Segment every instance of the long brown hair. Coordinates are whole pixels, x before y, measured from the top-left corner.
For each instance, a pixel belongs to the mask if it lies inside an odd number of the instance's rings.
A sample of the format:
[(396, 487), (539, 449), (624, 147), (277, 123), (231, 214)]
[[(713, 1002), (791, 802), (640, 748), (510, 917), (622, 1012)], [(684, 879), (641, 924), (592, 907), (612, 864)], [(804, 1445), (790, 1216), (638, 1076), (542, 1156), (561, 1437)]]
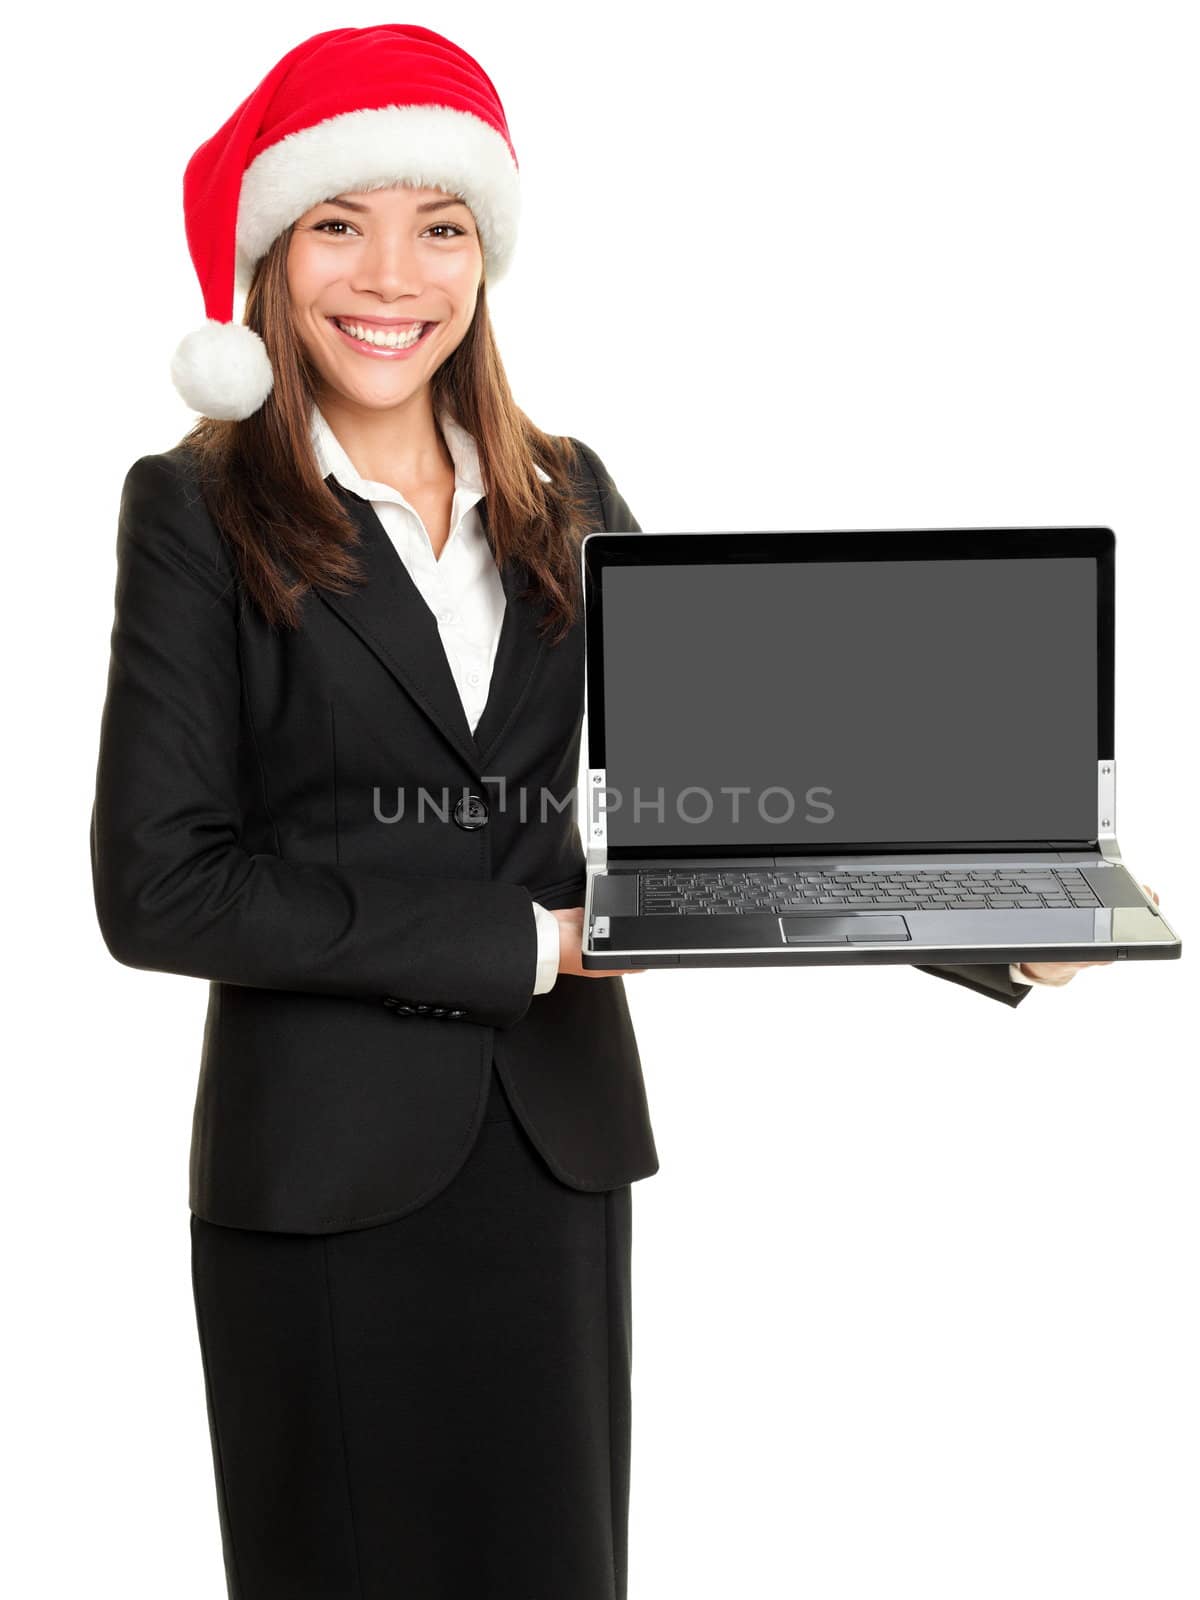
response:
[[(247, 292), (244, 321), (263, 338), (274, 373), (273, 389), (259, 410), (239, 422), (200, 417), (181, 441), (197, 460), (206, 505), (233, 552), (246, 593), (272, 626), (298, 627), (305, 593), (313, 585), (344, 592), (364, 577), (353, 551), (359, 536), (350, 513), (321, 477), (310, 439), (310, 409), (318, 389), (318, 375), (292, 323), (286, 261), (292, 230), (287, 228), (259, 261)], [(542, 597), (547, 607), (540, 629), (558, 642), (577, 615), (580, 602), (579, 542), (590, 527), (591, 499), (574, 485), (587, 482), (588, 469), (570, 439), (540, 431), (512, 398), (490, 322), (484, 282), (480, 284), (473, 320), (463, 340), (431, 377), (434, 417), (446, 410), (475, 439), (486, 496), (488, 538), (498, 565), (513, 557), (527, 568), (533, 583), (524, 593)], [(549, 475), (549, 482), (538, 478), (537, 465)]]

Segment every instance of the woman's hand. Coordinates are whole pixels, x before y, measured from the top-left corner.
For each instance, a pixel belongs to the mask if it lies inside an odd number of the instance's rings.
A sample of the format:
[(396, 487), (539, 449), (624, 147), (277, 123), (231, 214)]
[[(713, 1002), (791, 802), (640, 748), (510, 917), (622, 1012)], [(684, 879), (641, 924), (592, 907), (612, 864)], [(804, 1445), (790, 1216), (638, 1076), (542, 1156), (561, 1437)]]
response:
[[(1112, 960), (1099, 962), (1049, 962), (1019, 963), (1020, 970), (1028, 976), (1054, 986), (1063, 986), (1073, 978), (1076, 972), (1085, 967), (1100, 966), (1114, 964)], [(1142, 887), (1154, 898), (1155, 904), (1159, 904), (1159, 895), (1144, 883)]]
[(589, 978), (603, 978), (643, 972), (649, 969), (626, 968), (586, 970), (581, 967), (581, 942), (584, 907), (553, 909), (552, 913), (559, 922), (560, 952), (558, 973)]

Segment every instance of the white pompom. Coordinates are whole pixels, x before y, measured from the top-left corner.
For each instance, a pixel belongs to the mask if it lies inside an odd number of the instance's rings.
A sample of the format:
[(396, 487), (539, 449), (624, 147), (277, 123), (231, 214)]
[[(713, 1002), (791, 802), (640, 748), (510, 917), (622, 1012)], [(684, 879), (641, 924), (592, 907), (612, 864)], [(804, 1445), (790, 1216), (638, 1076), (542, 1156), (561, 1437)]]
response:
[(178, 392), (193, 410), (217, 420), (243, 420), (258, 410), (272, 390), (274, 378), (266, 348), (259, 334), (244, 324), (235, 322), (223, 323), (209, 317), (204, 325), (184, 337), (171, 360), (171, 378)]

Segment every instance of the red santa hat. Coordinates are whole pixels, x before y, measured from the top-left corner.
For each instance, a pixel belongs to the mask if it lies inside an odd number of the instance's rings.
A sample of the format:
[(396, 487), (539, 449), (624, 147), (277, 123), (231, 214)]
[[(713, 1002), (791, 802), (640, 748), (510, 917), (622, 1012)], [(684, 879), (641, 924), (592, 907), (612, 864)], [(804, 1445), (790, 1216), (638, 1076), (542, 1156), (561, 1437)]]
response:
[(519, 170), (500, 99), (489, 77), (471, 56), (440, 34), (419, 26), (394, 24), (365, 28), (340, 28), (317, 34), (289, 51), (221, 127), (190, 159), (184, 177), (184, 212), (189, 251), (203, 292), (207, 322), (183, 338), (171, 361), (171, 376), (177, 390), (192, 409), (215, 419), (242, 420), (260, 409), (275, 381), (265, 345), (256, 331), (232, 320), (234, 291), (246, 293), (254, 267), (280, 233), (306, 211), (336, 194), (407, 183), (452, 192), (469, 205), (478, 228), (489, 284), (505, 274), (514, 249), (520, 205)]

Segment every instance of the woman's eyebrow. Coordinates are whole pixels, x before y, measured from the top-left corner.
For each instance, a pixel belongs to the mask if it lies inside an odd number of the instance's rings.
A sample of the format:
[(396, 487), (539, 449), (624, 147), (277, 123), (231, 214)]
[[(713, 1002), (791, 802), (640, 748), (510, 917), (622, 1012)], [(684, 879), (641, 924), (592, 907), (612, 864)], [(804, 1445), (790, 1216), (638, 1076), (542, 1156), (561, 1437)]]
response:
[[(457, 198), (421, 203), (416, 209), (418, 213), (426, 213), (458, 205), (465, 206), (466, 202)], [(342, 196), (336, 196), (323, 203), (339, 205), (354, 212), (366, 213), (370, 210), (369, 206), (349, 200)]]

